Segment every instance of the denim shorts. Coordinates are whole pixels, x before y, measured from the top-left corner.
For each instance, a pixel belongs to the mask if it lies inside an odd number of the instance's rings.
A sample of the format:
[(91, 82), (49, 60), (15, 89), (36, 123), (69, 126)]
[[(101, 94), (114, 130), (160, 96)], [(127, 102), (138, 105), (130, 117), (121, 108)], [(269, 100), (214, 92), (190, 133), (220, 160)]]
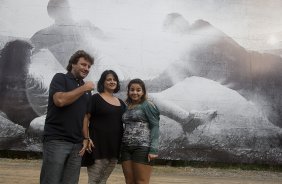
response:
[(148, 161), (149, 147), (139, 146), (122, 146), (121, 151), (121, 162), (130, 160), (134, 162), (143, 164), (148, 165), (153, 165), (151, 164), (153, 163)]

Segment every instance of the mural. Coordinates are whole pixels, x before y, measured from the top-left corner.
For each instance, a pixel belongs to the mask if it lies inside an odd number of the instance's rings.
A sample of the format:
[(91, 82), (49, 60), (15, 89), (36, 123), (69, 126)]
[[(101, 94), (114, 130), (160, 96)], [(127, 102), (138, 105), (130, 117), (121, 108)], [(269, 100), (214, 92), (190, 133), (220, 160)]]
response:
[(160, 131), (160, 155), (162, 159), (249, 163), (259, 163), (282, 164), (282, 156), (282, 33), (281, 10), (282, 2), (274, 0), (265, 1), (253, 0), (233, 0), (229, 1), (219, 0), (141, 0), (137, 1), (125, 0), (37, 0), (0, 0), (0, 47), (1, 51), (0, 64), (0, 150), (42, 151), (41, 137), (46, 113), (49, 83), (56, 72), (66, 72), (65, 68), (72, 53), (79, 49), (83, 49), (95, 56), (95, 63), (87, 80), (97, 81), (101, 73), (106, 69), (114, 69), (122, 80), (122, 90), (118, 95), (124, 99), (125, 95), (125, 87), (130, 79), (138, 77), (146, 81), (150, 98), (157, 104), (161, 112)]

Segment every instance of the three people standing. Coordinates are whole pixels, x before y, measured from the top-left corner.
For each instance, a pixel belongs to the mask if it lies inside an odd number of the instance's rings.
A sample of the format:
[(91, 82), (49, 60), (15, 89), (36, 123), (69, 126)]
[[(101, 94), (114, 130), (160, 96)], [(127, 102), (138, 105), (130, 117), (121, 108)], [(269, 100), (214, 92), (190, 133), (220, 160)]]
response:
[[(121, 154), (122, 166), (125, 178), (127, 184), (144, 183), (149, 183), (150, 176), (152, 170), (151, 161), (157, 157), (159, 132), (159, 112), (156, 106), (152, 102), (148, 101), (144, 82), (139, 79), (131, 80), (128, 86), (126, 104), (121, 100), (113, 95), (119, 91), (120, 87), (118, 76), (113, 70), (107, 70), (103, 72), (98, 82), (98, 93), (91, 96), (91, 92), (94, 88), (94, 83), (89, 81), (85, 82), (83, 80), (88, 74), (91, 66), (95, 60), (85, 51), (79, 50), (71, 56), (67, 69), (67, 74), (57, 73), (53, 78), (50, 85), (47, 113), (43, 136), (43, 160), (40, 178), (40, 183), (45, 184), (49, 183), (56, 184), (78, 184), (81, 162), (81, 157), (86, 150), (92, 153), (95, 159), (95, 163), (87, 168), (89, 179), (89, 184), (105, 184), (116, 165)], [(88, 130), (94, 131), (90, 138)]]

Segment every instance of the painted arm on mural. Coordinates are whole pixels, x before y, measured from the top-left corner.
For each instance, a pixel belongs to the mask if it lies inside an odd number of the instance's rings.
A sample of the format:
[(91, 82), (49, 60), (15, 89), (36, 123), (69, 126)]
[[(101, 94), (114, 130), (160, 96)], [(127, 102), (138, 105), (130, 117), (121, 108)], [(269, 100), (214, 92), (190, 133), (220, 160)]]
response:
[(194, 131), (197, 127), (210, 121), (216, 117), (217, 116), (217, 112), (216, 110), (198, 111), (189, 111), (189, 112), (176, 104), (164, 99), (165, 98), (161, 98), (154, 94), (149, 94), (150, 99), (157, 105), (161, 114), (178, 122), (182, 127), (184, 132), (190, 133)]

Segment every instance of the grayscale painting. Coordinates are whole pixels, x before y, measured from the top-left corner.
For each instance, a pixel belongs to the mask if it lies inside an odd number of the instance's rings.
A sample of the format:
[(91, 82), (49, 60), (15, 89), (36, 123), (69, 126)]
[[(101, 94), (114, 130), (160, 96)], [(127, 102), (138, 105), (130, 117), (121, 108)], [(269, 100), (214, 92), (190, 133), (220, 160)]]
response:
[(69, 57), (76, 51), (80, 49), (86, 50), (96, 58), (87, 80), (97, 81), (104, 70), (109, 69), (116, 71), (122, 82), (122, 90), (118, 95), (124, 99), (127, 82), (133, 78), (142, 78), (147, 86), (150, 98), (161, 110), (160, 133), (160, 158), (171, 160), (207, 161), (234, 163), (259, 163), (282, 164), (282, 1), (274, 0), (160, 0), (21, 0), (0, 0), (0, 150), (16, 150), (40, 152), (42, 148), (41, 138), (45, 119), (49, 84), (54, 74), (58, 72), (65, 73)]

